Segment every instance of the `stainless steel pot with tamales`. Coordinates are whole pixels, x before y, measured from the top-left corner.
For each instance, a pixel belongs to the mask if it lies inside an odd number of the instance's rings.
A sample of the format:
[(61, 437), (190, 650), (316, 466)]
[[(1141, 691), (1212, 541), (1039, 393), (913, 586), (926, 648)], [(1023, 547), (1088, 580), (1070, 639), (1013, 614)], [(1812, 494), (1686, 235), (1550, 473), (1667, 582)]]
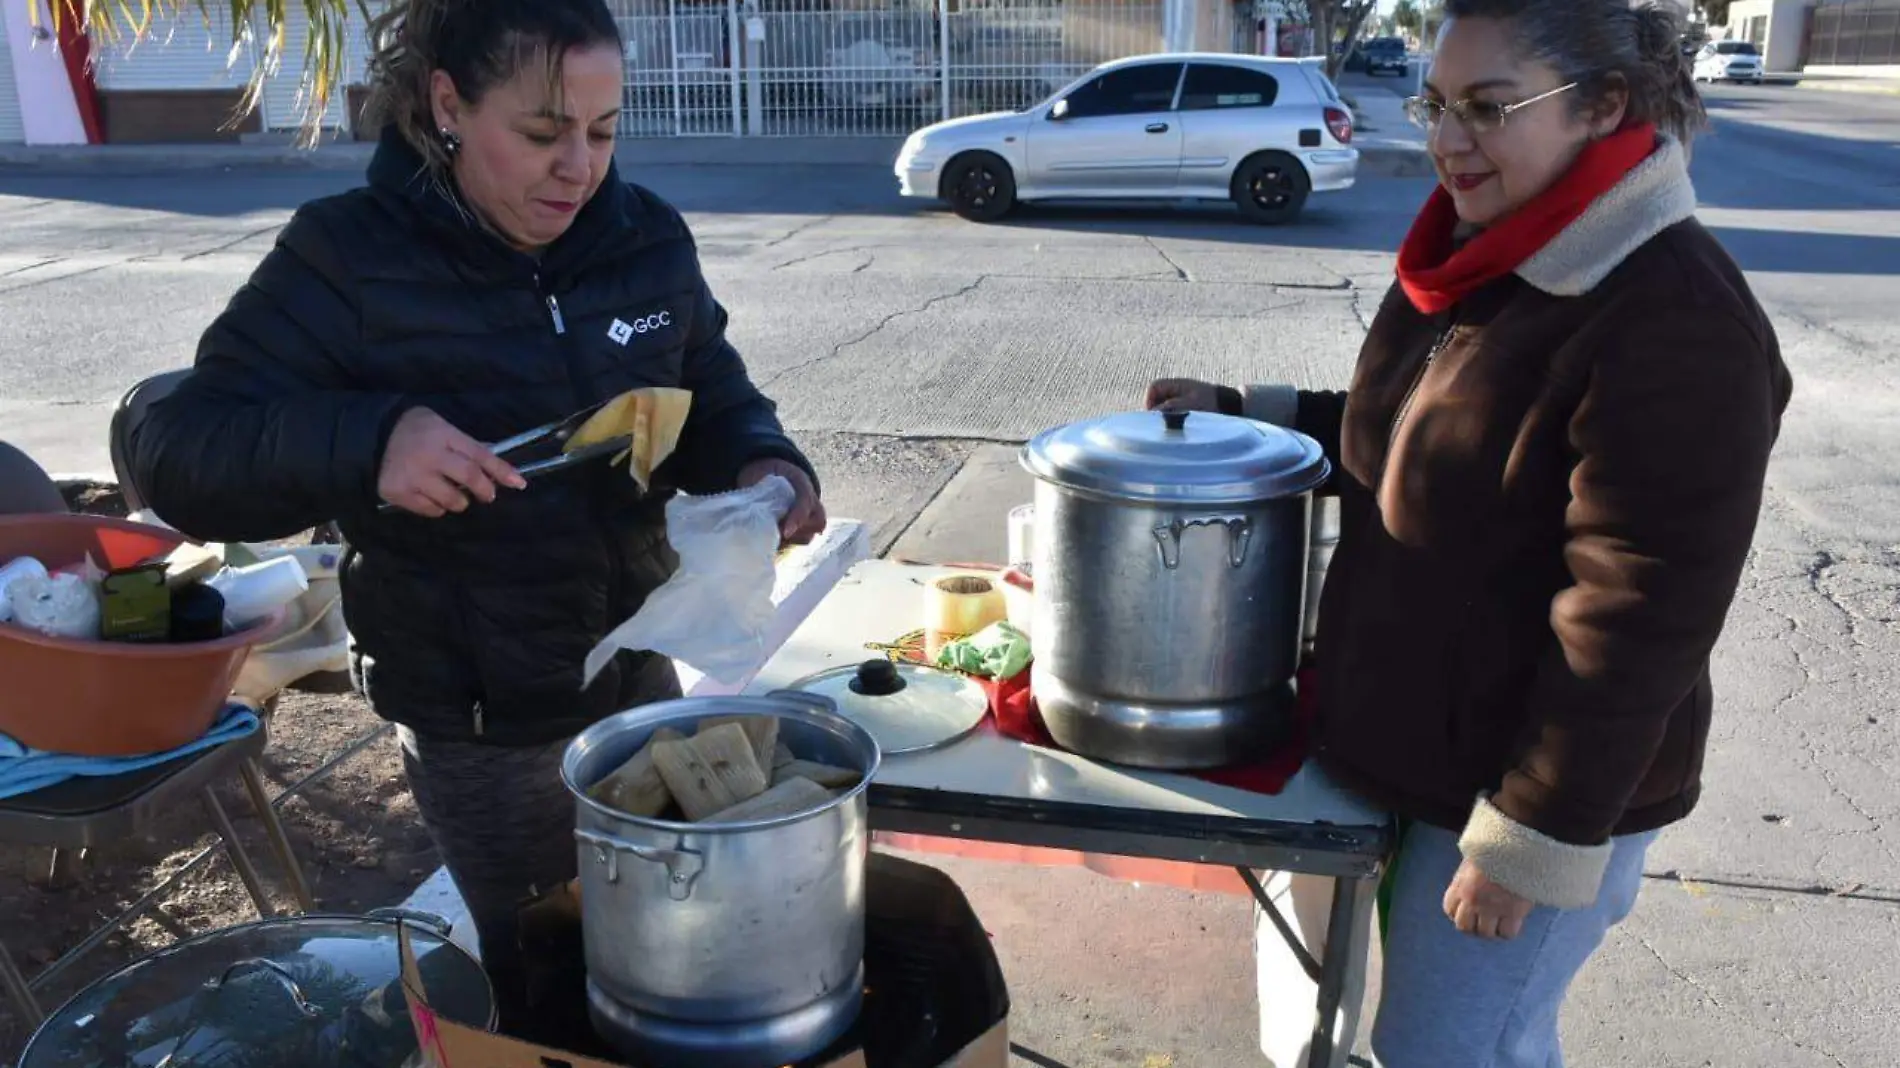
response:
[(1048, 430), (1024, 446), (1021, 463), (1037, 479), (1033, 690), (1052, 738), (1075, 753), (1117, 763), (1159, 769), (1204, 769), (1246, 762), (1281, 744), (1293, 727), (1292, 681), (1301, 651), (1313, 492), (1331, 473), (1319, 444), (1303, 434), (1254, 421), (1210, 413), (1144, 412), (1112, 415)]

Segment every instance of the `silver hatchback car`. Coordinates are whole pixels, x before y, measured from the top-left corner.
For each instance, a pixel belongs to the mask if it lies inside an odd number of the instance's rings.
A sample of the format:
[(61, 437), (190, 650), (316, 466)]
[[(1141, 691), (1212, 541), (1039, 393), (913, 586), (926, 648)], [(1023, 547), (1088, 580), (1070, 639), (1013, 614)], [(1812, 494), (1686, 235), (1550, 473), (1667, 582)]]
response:
[(1271, 225), (1296, 219), (1311, 193), (1349, 189), (1359, 166), (1351, 113), (1321, 68), (1300, 60), (1224, 54), (1170, 54), (1135, 57), (1105, 64), (1026, 111), (980, 115), (933, 124), (910, 135), (895, 162), (895, 172), (904, 196), (940, 199), (965, 218), (990, 222), (1004, 217), (1018, 202), (1051, 199), (1231, 199), (1246, 218)]

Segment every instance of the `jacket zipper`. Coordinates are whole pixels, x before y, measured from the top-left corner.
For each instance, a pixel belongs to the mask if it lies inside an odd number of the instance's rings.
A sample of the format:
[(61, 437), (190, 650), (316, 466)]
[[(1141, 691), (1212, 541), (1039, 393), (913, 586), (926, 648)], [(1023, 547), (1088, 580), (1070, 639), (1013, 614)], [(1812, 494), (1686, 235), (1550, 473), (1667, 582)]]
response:
[(1388, 433), (1388, 457), (1425, 377), (1432, 365), (1448, 345), (1453, 329), (1448, 326), (1438, 337), (1428, 352), (1424, 361), (1414, 378), (1395, 415)]
[[(608, 609), (610, 617), (619, 612), (624, 584), (624, 564), (613, 526), (604, 519), (597, 517), (601, 527), (603, 545), (609, 565), (608, 593)], [(537, 271), (533, 277), (534, 287), (543, 295), (555, 336), (563, 336), (567, 334), (564, 318), (557, 296), (544, 288), (541, 276)], [(569, 362), (570, 377), (578, 390), (579, 379), (569, 352), (564, 351), (563, 355)], [(481, 734), (481, 717), (478, 709), (477, 720), (477, 733)]]

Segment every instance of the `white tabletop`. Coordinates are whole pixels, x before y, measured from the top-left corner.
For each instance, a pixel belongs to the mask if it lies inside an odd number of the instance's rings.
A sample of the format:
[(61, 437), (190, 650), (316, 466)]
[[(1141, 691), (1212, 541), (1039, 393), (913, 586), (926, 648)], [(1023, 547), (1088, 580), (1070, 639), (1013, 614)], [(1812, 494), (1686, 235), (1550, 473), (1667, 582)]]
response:
[[(880, 785), (947, 791), (1013, 800), (1082, 804), (1191, 816), (1225, 817), (1289, 824), (1377, 827), (1386, 824), (1385, 814), (1342, 790), (1309, 761), (1279, 795), (1266, 795), (1210, 783), (1194, 777), (1109, 766), (1057, 750), (1024, 744), (986, 730), (939, 751), (886, 758), (877, 780)], [(854, 664), (878, 655), (866, 643), (890, 643), (921, 625), (926, 583), (952, 570), (873, 560), (856, 564), (757, 675), (747, 692), (763, 693), (819, 671)]]

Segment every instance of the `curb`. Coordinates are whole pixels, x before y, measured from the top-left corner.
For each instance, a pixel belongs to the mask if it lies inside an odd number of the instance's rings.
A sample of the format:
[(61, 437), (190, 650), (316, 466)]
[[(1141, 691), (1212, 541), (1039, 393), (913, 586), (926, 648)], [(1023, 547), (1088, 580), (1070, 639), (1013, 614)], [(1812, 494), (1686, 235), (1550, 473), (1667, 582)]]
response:
[(1432, 177), (1436, 173), (1428, 154), (1423, 148), (1407, 145), (1372, 145), (1360, 147), (1360, 164), (1358, 174), (1360, 178), (1388, 178), (1403, 179)]
[[(301, 149), (289, 144), (35, 146), (0, 146), (0, 174), (33, 172), (120, 175), (178, 172), (228, 171), (233, 169), (317, 172), (363, 171), (376, 149), (372, 143), (330, 143), (316, 149)], [(615, 158), (623, 170), (660, 166), (751, 167), (890, 166), (901, 147), (903, 139), (887, 137), (712, 138), (623, 139)]]
[(1815, 80), (1804, 80), (1794, 83), (1796, 88), (1827, 92), (1851, 93), (1855, 94), (1900, 96), (1900, 83), (1879, 81), (1857, 81), (1849, 79), (1819, 79)]
[[(287, 145), (202, 145), (0, 146), (0, 175), (25, 173), (115, 175), (245, 170), (279, 170), (289, 172), (361, 172), (369, 162), (374, 145), (344, 142), (306, 150)], [(624, 172), (655, 167), (890, 167), (902, 144), (901, 139), (880, 137), (814, 138), (679, 138), (625, 141), (615, 154)], [(1431, 175), (1431, 167), (1422, 148), (1402, 143), (1361, 145), (1361, 177), (1415, 177)]]

